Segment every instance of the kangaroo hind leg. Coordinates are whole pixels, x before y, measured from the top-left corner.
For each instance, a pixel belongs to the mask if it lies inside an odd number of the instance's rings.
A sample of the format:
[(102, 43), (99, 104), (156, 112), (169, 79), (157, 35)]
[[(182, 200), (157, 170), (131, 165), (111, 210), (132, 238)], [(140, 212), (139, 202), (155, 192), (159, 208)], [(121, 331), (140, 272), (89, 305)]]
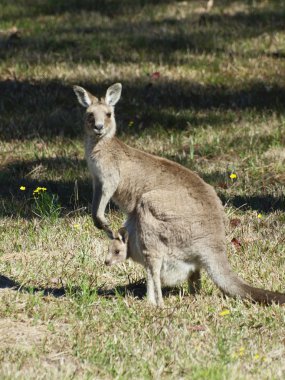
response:
[(160, 258), (150, 258), (150, 257), (146, 260), (147, 280), (147, 298), (148, 302), (154, 305), (159, 306), (163, 306), (163, 302), (161, 286), (161, 280), (160, 275), (162, 264), (162, 259)]

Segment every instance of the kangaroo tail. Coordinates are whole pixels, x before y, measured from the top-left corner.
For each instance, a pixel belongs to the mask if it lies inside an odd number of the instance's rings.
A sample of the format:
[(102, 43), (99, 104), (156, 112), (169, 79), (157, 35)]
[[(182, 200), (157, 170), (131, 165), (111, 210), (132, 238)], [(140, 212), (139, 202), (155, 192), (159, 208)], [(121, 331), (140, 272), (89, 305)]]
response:
[(254, 302), (261, 303), (268, 305), (273, 304), (271, 303), (285, 304), (285, 294), (280, 293), (253, 287), (249, 285), (238, 277), (235, 273), (233, 273), (230, 267), (226, 255), (223, 253), (218, 255), (214, 255), (210, 260), (206, 260), (204, 267), (215, 284), (227, 295), (233, 297), (239, 297), (244, 299), (248, 299)]

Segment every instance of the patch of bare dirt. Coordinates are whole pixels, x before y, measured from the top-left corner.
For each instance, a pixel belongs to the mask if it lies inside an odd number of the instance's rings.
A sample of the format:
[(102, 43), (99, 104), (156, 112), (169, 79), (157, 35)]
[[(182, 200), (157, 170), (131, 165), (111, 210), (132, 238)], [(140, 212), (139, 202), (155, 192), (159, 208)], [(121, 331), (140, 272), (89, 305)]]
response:
[(0, 319), (0, 327), (1, 345), (7, 347), (14, 347), (27, 349), (41, 344), (45, 339), (49, 333), (47, 329), (44, 325), (33, 325), (30, 323), (18, 321), (14, 321), (10, 319)]

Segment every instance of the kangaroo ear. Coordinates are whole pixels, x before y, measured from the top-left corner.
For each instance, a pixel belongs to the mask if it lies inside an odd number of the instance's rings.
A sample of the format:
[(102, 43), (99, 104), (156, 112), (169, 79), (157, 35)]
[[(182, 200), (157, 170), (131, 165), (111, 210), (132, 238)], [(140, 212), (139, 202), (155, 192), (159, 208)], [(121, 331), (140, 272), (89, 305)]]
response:
[(114, 106), (119, 100), (121, 95), (122, 87), (121, 83), (115, 83), (107, 89), (105, 99), (106, 104), (110, 106)]
[(109, 239), (112, 240), (116, 239), (116, 233), (115, 233), (110, 229), (108, 227), (108, 230), (106, 230), (106, 233)]
[(83, 88), (79, 86), (73, 86), (73, 89), (76, 95), (79, 102), (83, 107), (87, 108), (92, 104), (92, 100), (93, 96)]
[(120, 240), (125, 244), (127, 244), (129, 235), (127, 229), (125, 227), (121, 227), (118, 231), (118, 235)]

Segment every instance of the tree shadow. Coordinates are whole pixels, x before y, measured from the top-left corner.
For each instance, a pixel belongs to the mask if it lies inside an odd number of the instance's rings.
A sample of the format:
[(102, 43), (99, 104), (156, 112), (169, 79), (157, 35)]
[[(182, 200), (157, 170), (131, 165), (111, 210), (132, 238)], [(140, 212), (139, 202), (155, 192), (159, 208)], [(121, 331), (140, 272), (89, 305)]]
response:
[[(215, 189), (223, 204), (228, 206), (232, 206), (238, 209), (243, 210), (251, 210), (260, 212), (265, 213), (270, 213), (276, 211), (285, 211), (285, 194), (275, 195), (270, 194), (266, 194), (265, 190), (263, 194), (245, 195), (227, 195), (224, 190), (228, 188), (233, 185), (229, 179), (229, 173), (215, 172), (210, 174), (198, 173), (206, 182), (212, 185)], [(259, 192), (257, 188), (257, 193)]]
[[(232, 44), (235, 42), (256, 38), (265, 33), (269, 34), (284, 30), (284, 16), (282, 10), (274, 11), (254, 12), (249, 14), (243, 13), (239, 13), (234, 15), (222, 14), (208, 14), (204, 16), (203, 24), (200, 24), (200, 20), (193, 25), (193, 21), (191, 17), (182, 20), (172, 19), (165, 19), (161, 21), (141, 22), (132, 27), (131, 34), (132, 38), (128, 38), (128, 48), (138, 52), (138, 56), (142, 58), (147, 57), (155, 62), (161, 54), (168, 64), (186, 63), (189, 62), (189, 54), (200, 54), (204, 53), (211, 54), (229, 54), (228, 60), (232, 60), (235, 56), (239, 56), (241, 53), (232, 50)], [(266, 54), (266, 47), (264, 53), (262, 53), (252, 50), (242, 54), (251, 57)], [(123, 33), (123, 27), (117, 26), (116, 33), (121, 35), (126, 39)], [(185, 55), (177, 58), (179, 52)]]
[[(216, 127), (233, 119), (233, 113), (242, 110), (252, 110), (259, 112), (274, 111), (283, 115), (285, 100), (285, 88), (279, 84), (271, 85), (261, 81), (251, 81), (239, 88), (234, 88), (230, 85), (202, 85), (196, 82), (188, 80), (181, 81), (164, 78), (155, 82), (146, 77), (136, 82), (130, 81), (123, 81), (123, 97), (116, 107), (118, 134), (138, 135), (142, 130), (156, 128), (158, 124), (166, 131), (182, 131), (205, 124)], [(64, 85), (56, 81), (31, 82), (14, 80), (0, 81), (0, 91), (3, 95), (0, 100), (0, 108), (5, 111), (0, 114), (0, 136), (2, 141), (25, 140), (38, 138), (51, 139), (58, 136), (68, 138), (82, 137), (83, 131), (83, 115), (84, 111), (78, 104), (71, 86)], [(107, 87), (111, 84), (103, 81), (95, 85), (90, 83), (79, 83), (96, 95), (104, 95)], [(204, 118), (197, 114), (201, 111), (209, 113)], [(128, 127), (129, 120), (134, 120), (135, 124), (132, 128)], [(232, 112), (231, 116), (226, 111)]]
[[(31, 205), (34, 203), (33, 191), (38, 187), (46, 187), (48, 193), (57, 195), (59, 205), (62, 209), (62, 216), (79, 209), (86, 210), (92, 198), (91, 180), (82, 178), (82, 173), (86, 172), (86, 165), (84, 160), (75, 158), (58, 157), (56, 158), (46, 158), (28, 161), (17, 161), (6, 165), (0, 172), (0, 194), (2, 202), (0, 209), (0, 216), (16, 217), (21, 216), (28, 219), (35, 216), (32, 211)], [(60, 177), (67, 173), (74, 179), (52, 180), (45, 178), (46, 172), (60, 174)], [(21, 191), (19, 186), (25, 186), (25, 190)], [(33, 173), (36, 174), (36, 179), (32, 179)], [(38, 177), (44, 178), (39, 181)]]
[(222, 200), (226, 203), (231, 205), (239, 209), (246, 210), (251, 209), (249, 210), (254, 210), (259, 212), (268, 213), (276, 211), (280, 211), (284, 212), (285, 208), (285, 196), (261, 195), (254, 195), (250, 196), (235, 196), (230, 198), (226, 200), (225, 197), (221, 196)]
[[(58, 196), (58, 202), (62, 209), (61, 216), (65, 217), (75, 212), (86, 212), (90, 213), (90, 205), (92, 197), (92, 190), (91, 181), (87, 172), (85, 160), (76, 158), (66, 157), (59, 157), (55, 158), (45, 158), (27, 161), (18, 161), (10, 163), (3, 167), (0, 173), (0, 194), (2, 202), (0, 209), (0, 217), (9, 217), (16, 218), (20, 216), (27, 219), (35, 217), (32, 207), (34, 201), (33, 192), (37, 187), (46, 187), (48, 192)], [(215, 172), (210, 174), (198, 173), (204, 180), (215, 188), (224, 204), (229, 204), (237, 208), (250, 209), (266, 213), (285, 209), (285, 195), (260, 194), (247, 196), (227, 196), (223, 190), (231, 185), (228, 178), (228, 173)], [(45, 176), (47, 172), (50, 177), (54, 172), (60, 180), (52, 180)], [(107, 211), (117, 209), (117, 208), (112, 202)], [(20, 186), (26, 186), (26, 191), (20, 191)], [(31, 177), (37, 172), (35, 180)], [(179, 163), (183, 165), (186, 163), (180, 160)], [(68, 173), (67, 179), (65, 174)]]
[[(45, 15), (64, 15), (65, 23), (53, 23), (50, 28), (36, 29), (7, 44), (0, 54), (3, 60), (12, 56), (20, 61), (24, 57), (26, 62), (33, 64), (37, 56), (41, 56), (42, 61), (53, 64), (60, 54), (60, 60), (78, 62), (92, 62), (97, 61), (118, 63), (123, 62), (153, 62), (158, 64), (162, 57), (170, 65), (177, 65), (177, 58), (176, 53), (181, 52), (185, 56), (178, 59), (189, 63), (189, 54), (214, 53), (229, 53), (231, 58), (236, 54), (232, 49), (232, 44), (237, 41), (274, 33), (283, 30), (284, 18), (282, 7), (271, 9), (270, 7), (249, 12), (238, 12), (232, 15), (221, 11), (217, 13), (203, 15), (202, 21), (191, 14), (182, 18), (174, 16), (160, 20), (150, 20), (138, 21), (131, 16), (138, 13), (146, 6), (171, 3), (169, 1), (131, 0), (121, 1), (111, 0), (107, 1), (99, 0), (71, 1), (45, 0), (34, 6), (22, 7), (18, 17), (41, 17)], [(86, 18), (77, 18), (74, 22), (74, 15), (80, 16), (80, 12), (91, 12), (86, 27)], [(130, 16), (132, 22), (126, 22), (126, 18), (121, 20), (120, 15)], [(105, 16), (111, 17), (111, 21), (106, 21)], [(9, 19), (9, 11), (5, 18)], [(249, 56), (256, 53), (248, 52)]]
[[(126, 0), (122, 1), (112, 0), (71, 0), (67, 1), (63, 0), (14, 0), (12, 9), (8, 8), (4, 14), (5, 20), (14, 21), (16, 17), (18, 19), (30, 17), (36, 17), (46, 15), (59, 15), (69, 13), (72, 15), (82, 12), (97, 12), (103, 15), (105, 15), (111, 18), (124, 14), (130, 15), (137, 11), (141, 10), (144, 6), (162, 4), (167, 4), (172, 2), (172, 0)], [(9, 6), (10, 1), (4, 0), (2, 5)]]

